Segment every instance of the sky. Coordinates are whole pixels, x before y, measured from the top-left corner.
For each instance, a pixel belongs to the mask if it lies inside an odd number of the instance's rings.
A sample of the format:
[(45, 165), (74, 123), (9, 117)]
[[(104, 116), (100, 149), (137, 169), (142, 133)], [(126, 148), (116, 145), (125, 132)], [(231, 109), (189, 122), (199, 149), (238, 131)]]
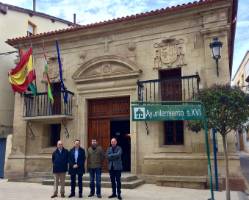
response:
[[(73, 14), (76, 13), (76, 22), (80, 24), (86, 24), (103, 21), (109, 19), (130, 15), (148, 11), (167, 7), (190, 2), (192, 2), (195, 0), (36, 0), (36, 9), (37, 11), (46, 13), (69, 21), (73, 21)], [(249, 0), (239, 0), (239, 4), (237, 20), (237, 26), (235, 40), (235, 44), (233, 66), (233, 76), (240, 64), (245, 54), (249, 48)], [(14, 5), (22, 7), (29, 9), (33, 9), (32, 0), (0, 0), (0, 2)]]

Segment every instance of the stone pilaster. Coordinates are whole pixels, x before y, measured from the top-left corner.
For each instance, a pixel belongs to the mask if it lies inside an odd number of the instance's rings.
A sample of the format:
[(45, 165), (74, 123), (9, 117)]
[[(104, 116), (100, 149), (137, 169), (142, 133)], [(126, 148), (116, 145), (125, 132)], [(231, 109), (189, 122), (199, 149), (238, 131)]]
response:
[(25, 175), (25, 164), (26, 144), (26, 123), (23, 119), (23, 97), (16, 93), (15, 98), (14, 120), (13, 126), (13, 130), (12, 147), (11, 152), (6, 164), (5, 173), (6, 178), (10, 179), (14, 179), (23, 178)]

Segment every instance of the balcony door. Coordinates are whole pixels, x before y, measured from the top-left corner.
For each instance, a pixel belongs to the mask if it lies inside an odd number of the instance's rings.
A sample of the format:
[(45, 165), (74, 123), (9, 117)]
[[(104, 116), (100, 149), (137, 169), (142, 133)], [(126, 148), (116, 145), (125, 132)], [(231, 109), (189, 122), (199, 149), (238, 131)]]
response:
[(159, 76), (161, 80), (161, 100), (164, 101), (181, 101), (182, 99), (182, 87), (181, 72), (181, 68), (174, 68), (176, 69), (162, 70), (159, 72)]
[(61, 83), (59, 82), (54, 82), (56, 83), (51, 83), (51, 87), (53, 95), (54, 101), (54, 102), (52, 106), (52, 115), (60, 115), (61, 113)]
[[(160, 91), (161, 89), (161, 100), (164, 101), (181, 101), (182, 99), (182, 87), (181, 72), (181, 68), (174, 68), (176, 69), (163, 70), (159, 71), (159, 76), (161, 80)], [(164, 145), (180, 145), (184, 144), (184, 122), (182, 121), (164, 121)]]

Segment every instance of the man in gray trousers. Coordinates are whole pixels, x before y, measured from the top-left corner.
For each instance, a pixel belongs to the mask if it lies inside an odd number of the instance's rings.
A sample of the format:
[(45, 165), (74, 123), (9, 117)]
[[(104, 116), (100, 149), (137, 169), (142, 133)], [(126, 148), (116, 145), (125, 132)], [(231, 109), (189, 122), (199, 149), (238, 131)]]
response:
[(52, 157), (53, 170), (54, 178), (54, 194), (50, 197), (53, 198), (57, 197), (58, 189), (59, 181), (61, 185), (60, 191), (62, 199), (63, 198), (65, 197), (65, 181), (66, 173), (68, 170), (68, 150), (63, 147), (63, 144), (61, 140), (60, 139), (57, 143), (57, 147), (55, 151), (53, 152)]
[(121, 194), (121, 180), (122, 162), (122, 158), (121, 160), (122, 153), (122, 149), (121, 147), (117, 145), (117, 140), (114, 138), (112, 138), (111, 141), (111, 145), (108, 149), (107, 151), (108, 167), (111, 181), (112, 187), (112, 195), (107, 198), (113, 198), (117, 197), (120, 200), (122, 199)]

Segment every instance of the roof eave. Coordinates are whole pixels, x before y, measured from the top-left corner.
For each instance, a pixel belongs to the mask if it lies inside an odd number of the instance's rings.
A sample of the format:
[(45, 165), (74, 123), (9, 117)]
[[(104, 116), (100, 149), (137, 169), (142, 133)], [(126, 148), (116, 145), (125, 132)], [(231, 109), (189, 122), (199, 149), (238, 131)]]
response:
[(173, 13), (182, 11), (184, 9), (192, 9), (197, 8), (200, 6), (206, 6), (213, 3), (219, 2), (219, 0), (200, 0), (195, 2), (164, 8), (159, 10), (155, 10), (147, 12), (129, 16), (124, 17), (96, 23), (92, 24), (82, 25), (84, 26), (78, 26), (70, 28), (55, 31), (39, 34), (29, 37), (25, 37), (9, 39), (5, 42), (13, 46), (16, 44), (21, 43), (19, 42), (29, 41), (43, 37), (51, 36), (61, 34), (63, 34), (70, 31), (74, 31), (98, 27), (117, 23), (125, 21), (129, 21), (143, 18), (157, 15), (165, 13)]
[(230, 45), (229, 66), (230, 78), (231, 80), (232, 72), (233, 63), (234, 47), (234, 43), (236, 31), (237, 18), (238, 4), (238, 0), (234, 0), (232, 1), (232, 5), (231, 22), (231, 36)]

